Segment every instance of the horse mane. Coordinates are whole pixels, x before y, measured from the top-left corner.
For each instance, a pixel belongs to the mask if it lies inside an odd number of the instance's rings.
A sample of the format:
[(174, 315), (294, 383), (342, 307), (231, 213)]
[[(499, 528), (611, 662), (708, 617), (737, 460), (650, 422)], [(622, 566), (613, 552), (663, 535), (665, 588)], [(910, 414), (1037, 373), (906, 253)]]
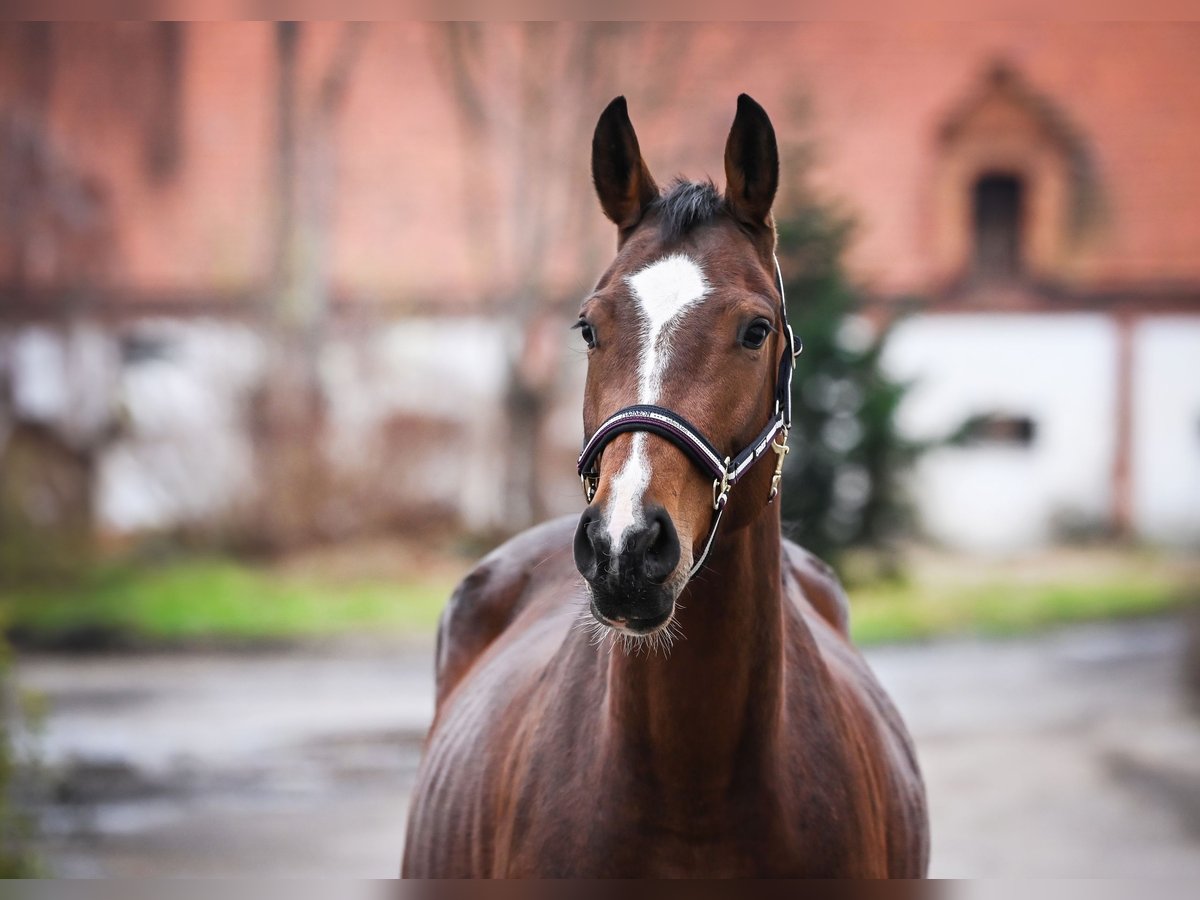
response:
[(714, 221), (725, 209), (725, 200), (711, 180), (696, 182), (678, 178), (670, 183), (664, 193), (649, 205), (649, 212), (658, 212), (660, 216), (659, 227), (661, 240), (665, 243), (672, 243), (681, 239), (695, 229)]

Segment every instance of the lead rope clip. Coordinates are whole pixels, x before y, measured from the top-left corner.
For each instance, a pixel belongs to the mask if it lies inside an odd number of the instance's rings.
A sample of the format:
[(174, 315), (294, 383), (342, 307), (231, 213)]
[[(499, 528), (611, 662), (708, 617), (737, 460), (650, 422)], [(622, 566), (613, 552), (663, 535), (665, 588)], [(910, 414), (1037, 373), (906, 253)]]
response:
[(774, 501), (779, 492), (779, 486), (781, 481), (785, 458), (790, 451), (788, 443), (789, 431), (788, 426), (781, 429), (782, 439), (773, 440), (771, 446), (777, 455), (777, 460), (771, 483), (768, 504)]

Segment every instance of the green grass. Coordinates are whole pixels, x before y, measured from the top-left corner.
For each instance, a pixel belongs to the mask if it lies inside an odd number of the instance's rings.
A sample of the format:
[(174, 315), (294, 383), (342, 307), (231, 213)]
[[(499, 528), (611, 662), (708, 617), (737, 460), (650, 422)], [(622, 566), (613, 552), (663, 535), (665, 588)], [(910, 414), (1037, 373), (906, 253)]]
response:
[(391, 582), (330, 582), (281, 574), (270, 569), (222, 560), (187, 560), (146, 567), (117, 566), (98, 569), (72, 585), (0, 588), (0, 617), (20, 642), (47, 645), (87, 641), (162, 644), (214, 641), (284, 640), (357, 633), (432, 632), (453, 584), (444, 579)]
[(1007, 635), (1028, 632), (1056, 624), (1152, 614), (1174, 608), (1184, 601), (1180, 583), (1168, 577), (1130, 574), (1096, 583), (1033, 583), (988, 581), (975, 584), (922, 584), (907, 582), (881, 582), (850, 589), (852, 634), (857, 643), (866, 644), (926, 638), (945, 634), (964, 633)]
[[(72, 585), (0, 587), (0, 620), (20, 644), (48, 647), (155, 646), (286, 641), (354, 634), (431, 635), (443, 606), (453, 587), (453, 577), (445, 574), (423, 578), (359, 580), (308, 575), (219, 559), (185, 559), (151, 565), (112, 565), (96, 568)], [(864, 644), (919, 639), (952, 633), (1015, 634), (1059, 623), (1156, 613), (1180, 604), (1184, 591), (1178, 573), (1131, 563), (1099, 575), (1054, 573), (1023, 581), (999, 567), (973, 577), (934, 575), (915, 566), (912, 579), (870, 582), (850, 588), (852, 629), (856, 641)]]

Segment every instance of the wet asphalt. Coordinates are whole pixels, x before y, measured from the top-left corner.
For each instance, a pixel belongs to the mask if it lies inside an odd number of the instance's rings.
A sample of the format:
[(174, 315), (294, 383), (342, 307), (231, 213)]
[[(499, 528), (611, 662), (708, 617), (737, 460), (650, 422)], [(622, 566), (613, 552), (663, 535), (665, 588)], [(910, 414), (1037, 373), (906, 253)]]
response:
[[(27, 654), (17, 660), (18, 681), (45, 711), (22, 745), (39, 763), (21, 776), (20, 796), (39, 821), (38, 852), (50, 873), (61, 876), (390, 876), (398, 873), (407, 803), (432, 705), (432, 641), (394, 645), (346, 645), (264, 653), (69, 657)], [(867, 655), (913, 731), (928, 786), (933, 832), (932, 874), (951, 877), (1064, 876), (1200, 876), (1200, 722), (1184, 689), (1185, 628), (1177, 618), (1071, 627), (1022, 639), (956, 639), (871, 649)]]

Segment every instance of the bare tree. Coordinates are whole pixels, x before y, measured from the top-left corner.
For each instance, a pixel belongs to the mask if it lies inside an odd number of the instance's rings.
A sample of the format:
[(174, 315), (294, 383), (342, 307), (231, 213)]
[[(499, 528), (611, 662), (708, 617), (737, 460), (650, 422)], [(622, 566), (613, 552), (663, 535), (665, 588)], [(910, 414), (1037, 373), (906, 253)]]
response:
[(256, 414), (262, 481), (261, 539), (274, 548), (310, 537), (327, 478), (319, 445), (325, 411), (318, 366), (329, 311), (331, 288), (329, 239), (335, 186), (337, 124), (369, 28), (361, 22), (343, 25), (330, 61), (310, 96), (302, 90), (298, 71), (303, 35), (302, 24), (282, 21), (274, 27), (277, 67), (275, 179), (276, 204), (273, 277), (264, 312), (271, 341), (268, 370)]
[(595, 213), (589, 170), (590, 135), (597, 113), (623, 83), (646, 85), (638, 97), (641, 114), (647, 115), (674, 97), (687, 31), (616, 23), (533, 23), (509, 25), (450, 23), (436, 26), (435, 43), (445, 84), (456, 111), (462, 140), (467, 149), (462, 196), (477, 285), (488, 285), (492, 313), (511, 328), (504, 394), (506, 471), (500, 528), (516, 530), (546, 517), (547, 505), (539, 487), (542, 456), (541, 428), (553, 401), (561, 369), (562, 327), (613, 238)]
[[(0, 331), (0, 542), (0, 570), (5, 576), (65, 574), (88, 561), (94, 538), (94, 498), (99, 457), (119, 430), (108, 367), (98, 361), (96, 334), (86, 320), (109, 276), (116, 246), (107, 186), (56, 136), (49, 117), (55, 71), (57, 27), (54, 23), (9, 23), (0, 34), (10, 68), (0, 74), (17, 86), (0, 111), (0, 282), (11, 317)], [(24, 410), (15, 395), (19, 367), (11, 355), (22, 319), (47, 319), (61, 350), (58, 374), (69, 398), (57, 410)]]

